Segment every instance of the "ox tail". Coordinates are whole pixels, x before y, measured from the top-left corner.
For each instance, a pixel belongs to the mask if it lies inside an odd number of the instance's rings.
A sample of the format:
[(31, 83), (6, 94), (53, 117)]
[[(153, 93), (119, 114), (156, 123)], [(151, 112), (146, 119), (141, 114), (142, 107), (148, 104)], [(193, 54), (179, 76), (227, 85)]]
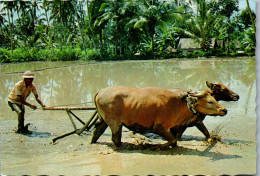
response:
[(95, 125), (95, 130), (93, 131), (92, 140), (91, 138), (91, 143), (96, 143), (99, 138), (105, 131), (108, 126), (101, 115), (100, 115), (97, 104), (96, 99), (97, 96), (100, 91), (99, 91), (95, 94), (94, 98), (94, 102), (96, 107), (97, 115), (99, 120)]
[(96, 93), (94, 96), (94, 102), (96, 109), (98, 118), (101, 120), (103, 120), (103, 119), (99, 112), (97, 104), (96, 99), (97, 96), (100, 91), (100, 90), (97, 92)]

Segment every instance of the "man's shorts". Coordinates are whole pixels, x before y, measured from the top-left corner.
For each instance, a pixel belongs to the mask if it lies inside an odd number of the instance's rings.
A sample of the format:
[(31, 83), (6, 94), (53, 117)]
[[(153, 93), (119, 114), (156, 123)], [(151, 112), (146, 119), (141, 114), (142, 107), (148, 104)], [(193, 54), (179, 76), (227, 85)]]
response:
[(9, 101), (8, 100), (8, 104), (11, 108), (13, 112), (14, 111), (18, 112), (18, 113), (26, 111), (25, 110), (24, 105), (23, 104), (19, 105), (20, 104), (13, 103)]

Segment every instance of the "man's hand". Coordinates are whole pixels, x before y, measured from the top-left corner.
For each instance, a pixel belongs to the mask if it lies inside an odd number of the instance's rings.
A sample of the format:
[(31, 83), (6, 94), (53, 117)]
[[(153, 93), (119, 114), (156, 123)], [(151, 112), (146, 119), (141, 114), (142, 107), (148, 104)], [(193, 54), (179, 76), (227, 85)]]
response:
[(30, 109), (31, 108), (34, 110), (38, 109), (36, 108), (38, 107), (34, 105), (30, 105)]

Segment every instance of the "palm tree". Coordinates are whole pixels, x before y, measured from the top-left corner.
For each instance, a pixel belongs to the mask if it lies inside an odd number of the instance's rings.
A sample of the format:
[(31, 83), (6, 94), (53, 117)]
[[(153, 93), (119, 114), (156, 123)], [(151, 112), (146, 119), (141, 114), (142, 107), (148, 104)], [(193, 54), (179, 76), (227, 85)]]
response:
[(76, 28), (75, 21), (75, 11), (74, 7), (77, 2), (78, 1), (63, 1), (55, 0), (50, 3), (51, 7), (51, 14), (50, 18), (54, 27), (54, 36), (56, 36), (56, 30), (55, 26), (57, 26), (59, 31), (58, 35), (57, 35), (60, 41), (60, 49), (62, 49), (63, 44), (68, 45), (72, 43), (71, 41), (73, 37), (73, 36), (77, 35), (75, 33), (75, 26)]
[[(102, 55), (102, 29), (100, 29), (100, 27), (95, 28), (94, 23), (95, 20), (100, 13), (99, 11), (98, 13), (101, 4), (103, 3), (103, 0), (97, 0), (99, 1), (93, 0), (89, 5), (89, 1), (87, 0), (86, 6), (87, 8), (87, 14), (88, 18), (87, 19), (88, 23), (87, 32), (89, 35), (92, 42), (93, 46), (95, 50), (96, 56), (98, 53), (95, 42), (94, 38), (95, 32), (96, 34), (99, 33), (100, 35), (100, 39), (101, 53)], [(95, 16), (95, 17), (92, 16), (96, 15)]]
[(29, 7), (28, 2), (22, 1), (18, 1), (18, 5), (17, 5), (15, 10), (16, 10), (18, 18), (18, 24), (19, 22), (21, 26), (22, 25), (21, 16), (24, 17), (26, 15), (26, 11), (27, 11)]
[(3, 17), (7, 14), (3, 13), (0, 13), (0, 28), (1, 28), (0, 32), (0, 36), (1, 40), (0, 43), (0, 47), (4, 46), (6, 45), (8, 40), (7, 41), (8, 36), (7, 38), (8, 35), (6, 31), (6, 28), (7, 30), (5, 23), (8, 21)]
[(95, 25), (101, 27), (99, 26), (103, 26), (108, 25), (107, 28), (112, 31), (113, 35), (112, 36), (114, 37), (113, 40), (112, 40), (115, 47), (115, 55), (117, 55), (119, 39), (119, 25), (120, 15), (119, 10), (123, 4), (123, 0), (119, 0), (111, 1), (107, 0), (107, 1), (101, 4), (99, 11), (103, 12), (103, 14), (96, 19)]
[(228, 52), (229, 54), (230, 44), (230, 35), (232, 32), (233, 26), (229, 24), (231, 24), (231, 17), (234, 11), (239, 11), (238, 4), (238, 0), (219, 0), (218, 2), (212, 1), (210, 6), (217, 7), (217, 9), (215, 15), (218, 16), (223, 16), (227, 18), (227, 20), (223, 20), (222, 24), (226, 26), (227, 37), (226, 37), (228, 45)]
[(190, 14), (192, 14), (188, 20), (186, 22), (188, 26), (186, 26), (188, 27), (183, 29), (179, 28), (175, 28), (176, 31), (183, 33), (183, 34), (192, 38), (196, 41), (200, 43), (201, 48), (205, 51), (206, 50), (210, 47), (212, 34), (214, 33), (214, 30), (217, 30), (219, 22), (224, 18), (214, 16), (214, 15), (211, 8), (209, 8), (209, 2), (208, 4), (206, 0), (195, 0), (190, 4), (191, 10)]
[(44, 10), (44, 14), (45, 18), (44, 19), (46, 23), (46, 28), (45, 33), (47, 37), (48, 35), (49, 42), (47, 43), (51, 43), (51, 46), (53, 46), (53, 41), (51, 36), (50, 25), (50, 19), (49, 15), (50, 7), (50, 2), (48, 1), (43, 1), (43, 2), (40, 7)]
[(87, 57), (86, 47), (84, 33), (84, 14), (83, 16), (84, 11), (83, 10), (83, 6), (82, 2), (78, 2), (79, 4), (74, 6), (74, 11), (77, 21), (80, 33), (80, 35), (82, 39), (82, 43), (85, 54)]
[(29, 13), (30, 24), (29, 27), (28, 45), (29, 47), (33, 47), (35, 46), (37, 42), (40, 37), (40, 34), (38, 30), (38, 27), (43, 23), (44, 19), (43, 17), (42, 19), (42, 14), (38, 15), (37, 14), (37, 9), (38, 11), (40, 7), (40, 3), (35, 0), (30, 3), (30, 7), (28, 9), (27, 13)]
[(178, 16), (179, 14), (176, 10), (173, 5), (169, 9), (169, 4), (164, 1), (162, 2), (158, 0), (151, 0), (153, 1), (147, 0), (143, 0), (141, 4), (138, 5), (139, 9), (136, 14), (135, 18), (134, 18), (127, 24), (129, 25), (133, 25), (133, 28), (142, 28), (144, 31), (146, 27), (148, 30), (147, 34), (149, 35), (151, 43), (151, 48), (153, 56), (154, 54), (154, 38), (156, 31), (156, 27), (162, 25), (166, 22), (168, 22), (172, 20)]
[(250, 17), (252, 24), (253, 29), (256, 34), (255, 20), (252, 14), (248, 0), (246, 0), (248, 12), (249, 12)]
[(54, 30), (54, 37), (56, 37), (56, 26), (58, 27), (59, 24), (59, 32), (60, 38), (59, 36), (60, 41), (60, 45), (59, 45), (62, 50), (63, 40), (63, 35), (62, 24), (63, 26), (62, 21), (62, 4), (63, 6), (64, 2), (58, 0), (54, 0), (50, 5), (51, 5), (51, 14), (50, 18), (53, 22)]
[(13, 30), (14, 26), (13, 23), (14, 25), (13, 20), (13, 13), (16, 6), (17, 2), (13, 1), (5, 1), (4, 3), (3, 1), (3, 6), (1, 10), (2, 12), (5, 11), (6, 11), (7, 16), (8, 18), (9, 32), (11, 43), (11, 52), (12, 56), (10, 57), (13, 57), (14, 43), (14, 37), (13, 33), (14, 34)]
[(31, 18), (27, 12), (29, 12), (31, 2), (19, 1), (17, 1), (18, 5), (16, 6), (16, 10), (18, 18), (16, 21), (17, 21), (16, 27), (17, 29), (17, 34), (20, 40), (21, 40), (20, 43), (23, 42), (25, 44), (29, 37), (29, 33), (32, 31), (31, 28), (32, 24), (31, 22)]
[(46, 33), (48, 36), (50, 29), (50, 19), (48, 14), (50, 10), (50, 2), (48, 1), (43, 1), (43, 2), (40, 7), (40, 8), (44, 10), (45, 20), (47, 25), (46, 28)]

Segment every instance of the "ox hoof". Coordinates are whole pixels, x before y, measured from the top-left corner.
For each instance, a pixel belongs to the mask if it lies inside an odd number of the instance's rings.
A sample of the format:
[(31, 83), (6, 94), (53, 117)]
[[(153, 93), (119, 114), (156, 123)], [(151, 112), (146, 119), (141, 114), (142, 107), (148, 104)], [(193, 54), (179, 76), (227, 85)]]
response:
[(216, 135), (212, 135), (207, 141), (210, 143), (217, 141), (221, 141), (221, 136)]
[(114, 143), (115, 148), (119, 149), (121, 147), (122, 143), (123, 142), (117, 142), (119, 143)]
[(211, 144), (216, 142), (221, 141), (221, 137), (219, 136), (214, 136), (216, 137), (211, 137), (207, 139), (204, 140), (204, 142)]
[(121, 145), (115, 145), (111, 147), (113, 148), (112, 149), (115, 151), (119, 151), (121, 148), (122, 150)]

